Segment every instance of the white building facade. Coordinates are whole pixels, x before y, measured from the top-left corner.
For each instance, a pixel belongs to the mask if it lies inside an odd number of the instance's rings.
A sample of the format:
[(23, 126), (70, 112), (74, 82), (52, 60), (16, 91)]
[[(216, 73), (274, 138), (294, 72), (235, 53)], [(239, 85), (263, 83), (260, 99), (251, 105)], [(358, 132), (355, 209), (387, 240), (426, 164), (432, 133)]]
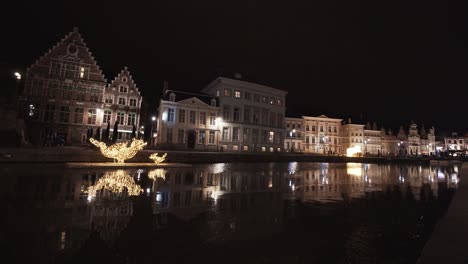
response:
[(192, 96), (182, 100), (176, 101), (176, 97), (183, 94), (177, 94), (169, 90), (165, 96), (161, 99), (158, 111), (157, 124), (157, 134), (156, 147), (162, 149), (199, 150), (218, 151), (220, 148), (220, 133), (221, 129), (220, 112), (218, 105), (217, 99), (206, 96), (202, 96), (196, 97)]
[(218, 98), (222, 114), (220, 127), (221, 129), (221, 136), (220, 143), (222, 151), (237, 152), (283, 152), (284, 144), (285, 99), (287, 92), (266, 86), (235, 79), (219, 77), (201, 91)]

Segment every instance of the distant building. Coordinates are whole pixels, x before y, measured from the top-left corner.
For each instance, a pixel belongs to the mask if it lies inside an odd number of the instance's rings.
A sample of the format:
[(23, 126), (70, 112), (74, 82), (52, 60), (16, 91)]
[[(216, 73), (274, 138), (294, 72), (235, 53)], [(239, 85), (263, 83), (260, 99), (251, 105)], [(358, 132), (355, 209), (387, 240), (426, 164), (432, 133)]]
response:
[[(62, 138), (66, 144), (72, 144), (85, 143), (91, 129), (94, 136), (98, 127), (104, 128), (109, 121), (119, 120), (123, 130), (119, 135), (121, 139), (126, 139), (133, 124), (138, 125), (141, 100), (141, 96), (126, 68), (121, 73), (112, 83), (111, 86), (107, 86), (106, 80), (101, 70), (78, 30), (76, 27), (27, 69), (25, 76), (25, 86), (19, 98), (20, 104), (20, 111), (26, 119), (26, 139), (32, 143), (49, 143), (56, 138)], [(126, 87), (122, 91), (120, 87)]]
[(409, 131), (407, 138), (408, 138), (407, 151), (409, 155), (414, 156), (420, 155), (420, 138), (416, 124), (412, 123), (410, 126)]
[(458, 151), (462, 151), (466, 150), (465, 145), (465, 137), (457, 135), (459, 134), (457, 133), (451, 133), (453, 134), (449, 137), (446, 137), (444, 138), (445, 148), (446, 151), (450, 151), (454, 152)]
[(167, 90), (160, 101), (157, 120), (157, 139), (156, 144), (157, 148), (166, 149), (189, 149), (217, 151), (220, 147), (220, 132), (223, 125), (220, 116), (220, 108), (218, 104), (218, 100), (212, 96), (200, 94), (196, 95), (192, 94)]
[(364, 155), (364, 129), (365, 125), (359, 124), (355, 124), (351, 123), (351, 119), (348, 119), (348, 122), (344, 123), (341, 130), (342, 146), (343, 154), (350, 156), (357, 156)]
[(304, 118), (296, 118), (286, 117), (286, 132), (284, 140), (284, 150), (287, 152), (303, 152), (305, 147), (304, 140)]
[(393, 135), (391, 130), (385, 131), (385, 129), (381, 129), (381, 141), (382, 143), (381, 152), (383, 156), (393, 156), (398, 155), (400, 148), (400, 142), (395, 135)]
[(433, 127), (429, 129), (429, 133), (426, 134), (424, 127), (424, 126), (421, 128), (421, 132), (420, 147), (421, 155), (426, 155), (430, 156), (435, 155), (436, 151), (435, 131), (434, 127)]
[(219, 77), (203, 89), (202, 92), (218, 97), (222, 113), (221, 139), (220, 144), (223, 151), (246, 152), (276, 152), (283, 151), (284, 143), (284, 139), (285, 99), (287, 92), (270, 87), (241, 80)]
[(341, 133), (341, 123), (342, 119), (332, 118), (328, 117), (324, 115), (321, 115), (317, 117), (307, 116), (303, 116), (305, 129), (305, 144), (304, 151), (309, 153), (332, 154), (338, 154), (342, 153), (342, 141), (340, 133)]
[(365, 129), (364, 132), (364, 152), (363, 152), (366, 156), (370, 155), (371, 156), (381, 156), (382, 154), (382, 132), (379, 130), (369, 129)]

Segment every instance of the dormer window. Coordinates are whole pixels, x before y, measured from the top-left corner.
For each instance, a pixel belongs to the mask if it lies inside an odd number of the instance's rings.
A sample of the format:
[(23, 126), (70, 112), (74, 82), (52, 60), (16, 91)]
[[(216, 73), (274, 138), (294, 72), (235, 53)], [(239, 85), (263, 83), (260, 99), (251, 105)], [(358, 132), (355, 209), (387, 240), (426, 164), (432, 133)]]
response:
[(127, 78), (125, 77), (123, 77), (122, 80), (123, 82), (127, 82)]
[(211, 99), (211, 106), (216, 107), (216, 99), (212, 98), (214, 99)]
[(173, 93), (171, 93), (169, 97), (169, 100), (173, 102), (175, 102), (175, 96), (177, 96)]

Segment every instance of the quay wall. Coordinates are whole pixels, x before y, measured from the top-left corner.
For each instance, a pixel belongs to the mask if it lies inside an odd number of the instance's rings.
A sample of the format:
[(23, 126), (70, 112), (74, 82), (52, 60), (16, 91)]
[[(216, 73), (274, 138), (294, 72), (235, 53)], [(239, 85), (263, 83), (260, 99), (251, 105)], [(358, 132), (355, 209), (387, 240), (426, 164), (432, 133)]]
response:
[[(343, 162), (390, 163), (408, 163), (429, 164), (430, 160), (427, 158), (392, 158), (392, 159), (380, 157), (354, 157), (317, 155), (293, 153), (239, 153), (217, 152), (204, 152), (170, 151), (143, 150), (127, 162), (151, 162), (148, 157), (153, 153), (158, 152), (159, 154), (168, 153), (166, 160), (167, 162), (188, 163), (210, 163), (233, 162), (289, 162), (293, 161), (302, 162)], [(23, 149), (0, 149), (0, 163), (54, 163), (77, 162), (110, 162), (113, 160), (103, 157), (98, 149), (73, 147), (57, 147), (55, 148)]]

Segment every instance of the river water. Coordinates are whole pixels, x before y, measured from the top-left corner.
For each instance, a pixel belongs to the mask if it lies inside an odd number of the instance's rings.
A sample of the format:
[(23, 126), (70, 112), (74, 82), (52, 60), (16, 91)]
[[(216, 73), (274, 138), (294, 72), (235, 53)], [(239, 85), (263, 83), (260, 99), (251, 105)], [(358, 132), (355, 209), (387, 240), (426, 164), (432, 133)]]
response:
[(414, 263), (438, 220), (443, 216), (456, 189), (459, 178), (457, 166), (402, 165), (343, 163), (292, 163), (243, 163), (197, 164), (189, 168), (110, 170), (88, 169), (66, 169), (60, 166), (18, 165), (1, 167), (0, 203), (2, 212), (0, 239), (3, 259), (14, 259), (16, 263), (185, 263), (189, 262), (204, 263)]

